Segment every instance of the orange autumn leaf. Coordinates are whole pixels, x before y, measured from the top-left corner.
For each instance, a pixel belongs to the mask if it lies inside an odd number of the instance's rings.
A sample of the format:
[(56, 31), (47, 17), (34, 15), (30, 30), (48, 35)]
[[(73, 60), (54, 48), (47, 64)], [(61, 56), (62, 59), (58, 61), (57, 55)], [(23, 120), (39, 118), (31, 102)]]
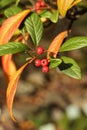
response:
[(61, 32), (60, 34), (57, 34), (59, 35), (55, 37), (49, 47), (47, 51), (47, 59), (50, 60), (50, 55), (53, 54), (53, 57), (56, 58), (57, 54), (59, 51), (61, 45), (64, 39), (67, 35), (67, 31), (63, 31), (65, 32)]
[(12, 59), (12, 55), (10, 54), (11, 55), (6, 55), (2, 56), (2, 60), (1, 58), (2, 62), (2, 67), (4, 72), (8, 82), (10, 78), (16, 71), (16, 67), (14, 61)]
[(8, 42), (9, 41), (16, 30), (20, 25), (24, 18), (29, 14), (30, 10), (25, 10), (21, 12), (5, 20), (0, 28), (0, 44), (3, 44)]
[(13, 115), (12, 109), (14, 97), (17, 89), (18, 81), (22, 72), (26, 66), (34, 60), (34, 58), (32, 59), (25, 64), (18, 70), (17, 70), (13, 76), (11, 78), (7, 88), (6, 95), (7, 105), (11, 118), (15, 121), (16, 121), (15, 117)]
[(73, 7), (75, 5), (82, 1), (83, 0), (75, 0), (71, 5), (69, 8), (69, 9)]
[(12, 56), (13, 55), (4, 55), (6, 56), (2, 56), (2, 64), (5, 75), (9, 75), (5, 78), (7, 78), (7, 81), (9, 81), (11, 76), (16, 72), (16, 67), (12, 59), (11, 60)]
[[(1, 35), (0, 40), (0, 44), (4, 44), (8, 42), (11, 38), (16, 30), (20, 25), (23, 20), (28, 14), (30, 11), (31, 10), (25, 10), (21, 12), (5, 20), (0, 28), (0, 37)], [(14, 63), (11, 58), (13, 56), (9, 55), (4, 55), (6, 56), (2, 56), (2, 66), (4, 71), (7, 76), (11, 75), (15, 72), (15, 68), (16, 68)], [(13, 73), (13, 69), (14, 67), (14, 71)]]
[(75, 5), (81, 1), (82, 0), (57, 0), (57, 3), (58, 9), (62, 17), (65, 17), (68, 10)]

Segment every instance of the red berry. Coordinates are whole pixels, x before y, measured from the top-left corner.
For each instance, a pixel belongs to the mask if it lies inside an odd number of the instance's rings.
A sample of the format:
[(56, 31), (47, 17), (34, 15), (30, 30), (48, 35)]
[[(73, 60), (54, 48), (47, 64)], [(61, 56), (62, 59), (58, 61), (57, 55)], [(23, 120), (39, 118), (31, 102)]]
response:
[(46, 59), (42, 59), (41, 62), (42, 67), (43, 66), (47, 66), (48, 64), (48, 60)]
[(36, 3), (35, 7), (36, 5), (36, 9), (39, 9), (41, 5), (39, 4), (41, 3), (37, 2)]
[(46, 6), (45, 5), (44, 1), (41, 1), (40, 6), (42, 7)]
[(39, 47), (36, 48), (37, 54), (41, 54), (45, 51), (44, 50), (43, 48), (39, 46)]
[(39, 9), (37, 9), (36, 12), (39, 13), (42, 11)]
[(49, 67), (47, 66), (43, 66), (42, 68), (42, 72), (47, 73), (49, 72)]
[(40, 59), (36, 59), (35, 62), (35, 66), (39, 67), (41, 64), (41, 60)]

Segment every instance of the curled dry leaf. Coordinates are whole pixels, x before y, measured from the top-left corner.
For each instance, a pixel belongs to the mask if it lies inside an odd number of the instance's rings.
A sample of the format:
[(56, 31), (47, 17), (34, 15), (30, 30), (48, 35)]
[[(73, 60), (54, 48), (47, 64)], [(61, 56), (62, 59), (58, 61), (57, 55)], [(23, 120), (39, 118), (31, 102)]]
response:
[(18, 81), (22, 72), (27, 65), (31, 63), (34, 59), (33, 57), (32, 59), (25, 64), (18, 70), (17, 70), (13, 76), (11, 78), (7, 88), (6, 94), (7, 106), (11, 117), (15, 122), (16, 120), (14, 116), (13, 117), (12, 109), (14, 97), (17, 89)]
[(16, 30), (20, 25), (23, 20), (28, 14), (30, 11), (31, 10), (25, 10), (21, 12), (5, 20), (2, 25), (0, 29), (0, 37), (1, 35), (0, 40), (0, 44), (4, 44), (8, 42), (9, 41)]
[(69, 8), (69, 9), (73, 7), (75, 5), (82, 1), (83, 0), (74, 0)]
[(49, 47), (47, 51), (47, 59), (50, 60), (50, 55), (52, 54), (55, 59), (57, 55), (57, 54), (59, 51), (61, 45), (64, 39), (67, 35), (67, 31), (65, 31), (63, 32), (59, 33), (61, 34), (57, 34), (59, 35), (55, 37)]
[(62, 17), (65, 17), (68, 10), (82, 0), (57, 0), (58, 9)]
[(7, 74), (9, 75), (5, 78), (7, 78), (7, 81), (9, 81), (11, 77), (16, 71), (16, 67), (13, 61), (11, 60), (12, 56), (13, 55), (4, 55), (6, 56), (2, 56), (2, 61), (3, 69), (6, 76)]
[[(20, 25), (23, 20), (28, 14), (30, 11), (31, 10), (25, 10), (21, 12), (5, 20), (0, 28), (0, 44), (4, 44), (8, 42), (11, 38), (16, 30)], [(10, 55), (6, 56), (8, 55), (4, 56), (2, 56), (2, 66), (4, 71), (8, 78), (9, 75), (12, 75), (13, 74), (13, 70), (11, 70), (11, 67), (12, 69), (15, 68), (15, 64), (13, 62), (11, 58), (13, 57)], [(10, 69), (10, 72), (9, 70)], [(11, 73), (12, 71), (12, 74)]]

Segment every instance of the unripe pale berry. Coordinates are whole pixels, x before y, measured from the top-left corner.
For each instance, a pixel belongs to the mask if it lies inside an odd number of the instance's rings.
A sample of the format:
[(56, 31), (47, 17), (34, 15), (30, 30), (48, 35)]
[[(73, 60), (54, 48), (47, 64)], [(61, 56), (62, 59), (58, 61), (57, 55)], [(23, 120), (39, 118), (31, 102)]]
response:
[(47, 66), (48, 64), (48, 60), (46, 59), (42, 59), (41, 62), (42, 67), (43, 66)]
[(49, 67), (47, 66), (43, 66), (42, 68), (42, 72), (47, 73), (49, 72)]
[(35, 66), (38, 67), (41, 65), (41, 60), (40, 59), (36, 59), (35, 62)]
[(43, 54), (44, 50), (43, 48), (39, 46), (39, 47), (36, 48), (37, 55), (38, 54)]

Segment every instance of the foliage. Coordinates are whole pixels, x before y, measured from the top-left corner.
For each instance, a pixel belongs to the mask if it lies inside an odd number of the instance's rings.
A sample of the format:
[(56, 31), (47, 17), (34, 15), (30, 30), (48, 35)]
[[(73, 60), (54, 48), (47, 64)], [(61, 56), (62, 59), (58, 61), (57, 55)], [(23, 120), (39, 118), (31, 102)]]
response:
[[(44, 30), (44, 22), (46, 22), (49, 20), (54, 23), (57, 23), (60, 18), (62, 18), (67, 17), (67, 14), (70, 9), (74, 6), (78, 4), (81, 0), (60, 0), (62, 1), (57, 0), (57, 8), (55, 9), (49, 6), (48, 4), (44, 3), (43, 6), (39, 4), (38, 8), (34, 3), (34, 5), (28, 1), (28, 10), (25, 2), (23, 6), (23, 3), (19, 0), (8, 0), (10, 1), (5, 0), (1, 0), (0, 2), (1, 14), (0, 12), (1, 18), (0, 16), (1, 21), (0, 34), (0, 56), (2, 56), (2, 66), (5, 73), (8, 78), (8, 85), (6, 97), (7, 101), (7, 105), (12, 119), (15, 120), (12, 111), (13, 102), (15, 94), (17, 87), (18, 81), (22, 72), (26, 66), (39, 57), (40, 56), (36, 53), (36, 49), (38, 45), (39, 46)], [(79, 36), (71, 38), (67, 38), (69, 37), (69, 31), (67, 28), (67, 30), (60, 32), (52, 41), (49, 45), (48, 49), (45, 49), (44, 53), (49, 63), (49, 69), (55, 68), (59, 68), (60, 71), (69, 76), (77, 79), (81, 79), (81, 70), (77, 63), (72, 58), (64, 56), (61, 56), (61, 52), (69, 51), (81, 48), (87, 46), (87, 37), (85, 36)], [(16, 66), (15, 65), (12, 59), (12, 54), (15, 54), (21, 52), (26, 52), (31, 56), (27, 58), (30, 59), (20, 68), (16, 71), (16, 69), (14, 69), (14, 73), (12, 72), (12, 68)], [(28, 38), (31, 39), (31, 43), (33, 46), (33, 48), (31, 48), (29, 43), (28, 42)]]

